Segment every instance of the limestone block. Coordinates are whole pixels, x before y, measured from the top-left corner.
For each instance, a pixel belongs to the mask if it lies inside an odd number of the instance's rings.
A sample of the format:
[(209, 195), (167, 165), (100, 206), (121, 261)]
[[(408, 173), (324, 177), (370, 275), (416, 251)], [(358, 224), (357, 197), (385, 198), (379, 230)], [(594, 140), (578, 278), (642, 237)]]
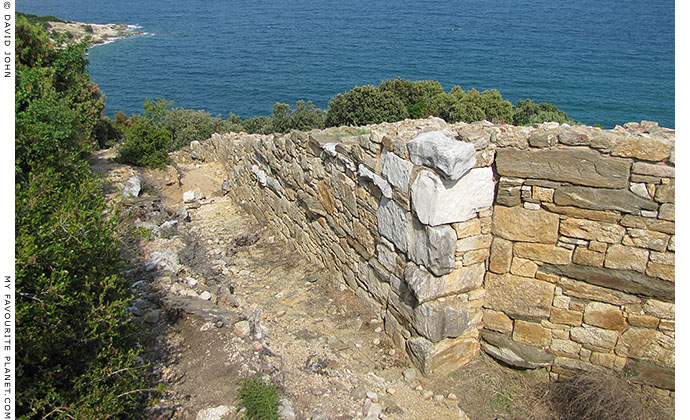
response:
[[(631, 299), (624, 294), (640, 295), (670, 301), (674, 300), (675, 292), (673, 283), (653, 277), (650, 277), (635, 271), (592, 267), (574, 264), (564, 266), (545, 264), (540, 267), (540, 271), (561, 277), (558, 284), (570, 283), (562, 278), (580, 280), (594, 285), (625, 292), (621, 295), (609, 290), (607, 298), (607, 293), (598, 290), (593, 294), (601, 297), (593, 299), (614, 304), (626, 304), (617, 302)], [(589, 289), (585, 294), (593, 291)], [(580, 287), (580, 291), (586, 290)]]
[(407, 143), (410, 159), (414, 164), (426, 166), (433, 169), (445, 178), (449, 180), (458, 180), (470, 170), (476, 164), (476, 156), (475, 147), (470, 143), (451, 140), (438, 130), (421, 134)]
[(382, 175), (394, 186), (407, 194), (412, 170), (414, 165), (410, 162), (399, 157), (393, 153), (384, 149), (381, 160)]
[(461, 260), (463, 266), (468, 266), (476, 264), (488, 260), (490, 255), (490, 251), (487, 247), (487, 249), (482, 249), (469, 251), (464, 253)]
[(666, 178), (675, 178), (675, 167), (658, 164), (652, 164), (644, 162), (634, 162), (632, 168), (632, 174), (646, 175), (655, 177)]
[(511, 333), (513, 329), (513, 321), (506, 315), (502, 312), (485, 309), (483, 317), (484, 328), (487, 329), (504, 333)]
[(550, 348), (556, 355), (561, 356), (566, 355), (572, 357), (577, 356), (581, 349), (582, 349), (582, 345), (568, 339), (553, 339), (551, 343)]
[(666, 233), (671, 235), (675, 234), (675, 223), (670, 221), (653, 219), (645, 217), (630, 215), (625, 215), (620, 221), (620, 225), (631, 228), (637, 228), (649, 230)]
[(457, 238), (455, 231), (450, 225), (434, 226), (423, 226), (414, 219), (411, 240), (407, 255), (410, 259), (418, 264), (422, 264), (430, 271), (438, 276), (450, 273), (455, 267), (455, 261), (454, 257)]
[(542, 132), (536, 132), (532, 133), (528, 139), (528, 142), (530, 146), (538, 148), (546, 148), (554, 146), (558, 143), (558, 130), (549, 130)]
[(516, 241), (555, 244), (558, 238), (558, 231), (559, 219), (558, 215), (541, 210), (527, 210), (520, 207), (513, 207), (495, 206), (494, 210), (493, 225), (493, 230), (494, 234), (504, 239)]
[(662, 182), (662, 184), (657, 187), (656, 192), (654, 199), (656, 202), (663, 203), (675, 203), (675, 179), (671, 179), (669, 183), (666, 184)]
[(330, 188), (323, 181), (319, 181), (316, 185), (319, 196), (319, 200), (323, 207), (329, 214), (333, 214), (336, 210), (334, 202), (334, 198), (330, 191)]
[(489, 144), (491, 136), (491, 133), (485, 129), (478, 127), (470, 125), (457, 130), (458, 138), (465, 142), (473, 144), (476, 150), (481, 150), (487, 147)]
[(449, 373), (454, 371), (471, 361), (479, 353), (479, 342), (477, 330), (474, 328), (470, 328), (461, 337), (450, 339), (446, 339), (434, 344), (421, 337), (408, 339), (406, 344), (408, 353), (415, 366), (427, 376), (436, 372), (440, 372)]
[(451, 273), (441, 277), (434, 276), (422, 267), (420, 267), (413, 263), (408, 263), (405, 269), (404, 278), (410, 290), (420, 303), (446, 296), (453, 294), (458, 294), (476, 289), (482, 285), (485, 271), (482, 263), (456, 269)]
[(600, 348), (612, 350), (616, 344), (618, 337), (618, 332), (589, 326), (571, 328), (571, 338), (575, 341), (582, 344), (594, 346)]
[(373, 172), (368, 168), (365, 165), (359, 164), (357, 173), (359, 177), (366, 179), (370, 181), (380, 190), (382, 195), (387, 199), (391, 199), (393, 191), (389, 183), (384, 179), (380, 176)]
[(621, 370), (625, 365), (626, 359), (620, 357), (610, 353), (601, 353), (595, 351), (590, 355), (590, 360), (594, 365), (603, 366), (610, 369)]
[(622, 357), (649, 360), (667, 367), (673, 367), (675, 363), (675, 358), (674, 354), (675, 346), (674, 340), (661, 332), (656, 330), (637, 328), (630, 328), (622, 334), (615, 349), (616, 354)]
[(560, 265), (567, 264), (571, 262), (572, 251), (562, 247), (546, 244), (522, 242), (518, 242), (513, 245), (513, 252), (514, 256), (537, 261)]
[(555, 190), (551, 188), (546, 188), (538, 186), (534, 186), (532, 193), (532, 198), (541, 201), (549, 202), (553, 202), (553, 198)]
[(611, 245), (608, 249), (606, 255), (604, 266), (608, 268), (624, 270), (633, 270), (644, 273), (649, 256), (649, 250), (621, 245)]
[(443, 224), (461, 222), (468, 220), (473, 217), (476, 212), (487, 209), (492, 205), (494, 188), (491, 168), (475, 168), (458, 180), (452, 181), (443, 180), (432, 171), (421, 171), (412, 183), (411, 192), (412, 207), (421, 222), (428, 225), (435, 226)]
[(423, 303), (415, 307), (412, 322), (413, 327), (423, 336), (434, 343), (438, 342), (444, 338), (452, 338), (460, 336), (471, 324), (470, 320), (472, 316), (471, 311), (461, 302), (456, 299), (451, 299), (443, 301), (437, 300)]
[(513, 247), (513, 243), (496, 236), (492, 239), (491, 250), (491, 254), (489, 264), (489, 269), (496, 274), (504, 274), (510, 271), (513, 255), (512, 251)]
[(412, 216), (410, 212), (407, 212), (396, 203), (391, 200), (383, 198), (377, 212), (377, 220), (378, 230), (381, 235), (393, 243), (400, 252), (406, 253), (411, 245), (412, 241)]
[(538, 280), (523, 278), (509, 274), (497, 275), (489, 272), (486, 276), (485, 287), (487, 292), (485, 306), (490, 309), (502, 311), (511, 316), (517, 316), (532, 319), (544, 319), (548, 317), (554, 293), (555, 285)]
[(665, 203), (660, 206), (658, 217), (659, 219), (671, 221), (675, 221), (675, 204)]
[(604, 252), (599, 252), (593, 251), (583, 246), (577, 246), (574, 252), (573, 257), (573, 263), (596, 267), (602, 267), (604, 262), (605, 256)]
[(627, 188), (630, 171), (630, 160), (608, 157), (590, 149), (554, 149), (532, 150), (520, 150), (512, 148), (497, 149), (496, 166), (499, 175), (504, 176), (526, 178), (534, 178), (568, 182), (573, 184), (594, 187)]
[(668, 159), (673, 148), (673, 142), (668, 140), (656, 137), (624, 137), (614, 144), (611, 150), (611, 155), (616, 156), (636, 158), (641, 160), (652, 161), (662, 161)]
[(587, 145), (591, 144), (591, 139), (589, 135), (574, 127), (563, 129), (558, 135), (558, 142), (562, 144), (574, 146)]
[(481, 223), (478, 218), (474, 218), (464, 222), (456, 223), (452, 225), (456, 232), (458, 239), (464, 238), (481, 234)]
[(516, 206), (521, 204), (521, 188), (524, 181), (523, 179), (505, 177), (501, 177), (498, 184), (498, 188), (496, 200), (497, 204), (508, 206)]
[(490, 247), (492, 240), (491, 235), (475, 235), (477, 236), (472, 236), (461, 239), (458, 240), (455, 247), (455, 251), (458, 253), (469, 251), (471, 250), (486, 249)]
[(553, 307), (550, 314), (549, 321), (555, 324), (561, 324), (573, 326), (580, 326), (582, 323), (582, 313), (578, 311)]
[(675, 320), (675, 304), (673, 303), (665, 302), (654, 299), (649, 299), (644, 303), (643, 308), (644, 312), (649, 315), (664, 319)]
[(659, 324), (659, 318), (653, 316), (645, 315), (632, 314), (628, 314), (627, 320), (630, 325), (634, 327), (638, 327), (656, 329)]
[(642, 300), (635, 296), (607, 288), (597, 286), (584, 282), (562, 277), (558, 283), (563, 289), (564, 294), (574, 297), (584, 299), (596, 300), (609, 303), (616, 305), (635, 304), (639, 304)]
[(520, 320), (516, 320), (514, 324), (513, 334), (512, 339), (517, 342), (529, 344), (542, 347), (548, 347), (551, 342), (551, 335), (550, 331), (539, 324)]
[(627, 324), (623, 313), (619, 307), (598, 302), (591, 302), (586, 305), (584, 316), (584, 322), (590, 325), (606, 329), (620, 331), (626, 328)]
[(530, 260), (517, 257), (514, 257), (512, 261), (511, 266), (510, 273), (519, 276), (523, 277), (534, 278), (538, 268), (537, 264)]
[(484, 329), (481, 334), (482, 339), (481, 346), (484, 351), (493, 357), (509, 365), (521, 368), (527, 368), (531, 369), (550, 366), (554, 359), (553, 354), (547, 350), (524, 343), (518, 343), (512, 340), (506, 335)]
[(659, 388), (671, 390), (675, 390), (675, 369), (672, 367), (663, 367), (644, 360), (628, 359), (623, 370), (624, 374), (634, 382), (650, 385)]
[(646, 199), (650, 199), (652, 198), (645, 184), (643, 183), (631, 183), (630, 188), (631, 191), (637, 195), (641, 197)]
[(629, 237), (622, 243), (625, 245), (630, 245), (642, 248), (651, 249), (657, 251), (665, 251), (670, 237), (668, 234), (642, 229), (628, 228), (628, 233)]
[(396, 267), (397, 261), (397, 255), (394, 248), (393, 244), (382, 238), (382, 242), (376, 245), (378, 260), (385, 268), (394, 273)]
[(542, 202), (541, 205), (549, 211), (552, 212), (580, 219), (584, 219), (595, 220), (610, 223), (617, 223), (622, 217), (619, 212), (607, 211), (602, 211), (585, 209), (571, 206), (560, 206), (550, 203)]
[(561, 235), (588, 240), (594, 240), (607, 243), (620, 243), (627, 230), (616, 224), (607, 223), (575, 218), (566, 218), (560, 222), (560, 231)]
[(554, 196), (554, 201), (557, 205), (564, 206), (572, 206), (595, 210), (609, 210), (637, 214), (644, 210), (655, 211), (658, 209), (658, 204), (650, 200), (642, 198), (627, 190), (604, 188), (591, 188), (572, 186), (565, 186), (558, 189)]

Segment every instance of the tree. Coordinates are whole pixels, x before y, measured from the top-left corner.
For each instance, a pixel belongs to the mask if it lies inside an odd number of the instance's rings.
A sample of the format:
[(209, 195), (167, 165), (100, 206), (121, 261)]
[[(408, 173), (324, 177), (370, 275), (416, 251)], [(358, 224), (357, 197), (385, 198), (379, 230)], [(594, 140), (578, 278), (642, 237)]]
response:
[(355, 126), (385, 122), (394, 122), (407, 118), (409, 114), (406, 105), (396, 96), (390, 92), (384, 92), (373, 86), (368, 85), (355, 88), (344, 94), (339, 94), (330, 100), (326, 118), (326, 126), (351, 125)]

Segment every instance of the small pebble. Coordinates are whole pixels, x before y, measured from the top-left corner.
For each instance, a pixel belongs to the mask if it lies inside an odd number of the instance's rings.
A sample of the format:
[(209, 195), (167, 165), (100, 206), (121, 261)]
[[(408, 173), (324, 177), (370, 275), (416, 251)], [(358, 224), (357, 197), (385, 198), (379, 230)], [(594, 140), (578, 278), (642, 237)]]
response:
[(396, 391), (394, 388), (387, 388), (386, 391), (388, 394), (393, 395), (397, 392)]
[(434, 394), (433, 393), (432, 391), (427, 390), (422, 393), (422, 397), (424, 400), (428, 400), (432, 398)]
[(442, 395), (434, 395), (434, 398), (433, 396), (434, 401), (438, 402), (442, 402), (444, 400), (444, 396)]
[(282, 310), (276, 313), (276, 317), (279, 317), (277, 318), (283, 317), (286, 313), (286, 311), (284, 310)]
[(390, 349), (388, 353), (390, 357), (391, 356), (394, 356), (396, 352), (395, 349)]
[(378, 395), (374, 392), (370, 392), (370, 391), (366, 393), (367, 398), (368, 398), (373, 402), (378, 402)]
[(458, 397), (453, 393), (449, 393), (446, 398), (449, 400), (456, 401), (458, 400)]
[(375, 330), (376, 333), (381, 333), (383, 331), (381, 327), (377, 327)]
[(381, 340), (377, 338), (373, 340), (373, 344), (375, 345), (379, 345), (381, 341), (379, 341)]

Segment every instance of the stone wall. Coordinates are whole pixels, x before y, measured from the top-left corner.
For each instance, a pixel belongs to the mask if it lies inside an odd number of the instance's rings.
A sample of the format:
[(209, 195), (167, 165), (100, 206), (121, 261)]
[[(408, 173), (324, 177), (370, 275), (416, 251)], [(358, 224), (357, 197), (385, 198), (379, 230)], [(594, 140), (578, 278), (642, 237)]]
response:
[(370, 311), (383, 320), (386, 331), (424, 373), (452, 370), (470, 361), (481, 349), (511, 365), (530, 368), (546, 367), (554, 376), (602, 367), (624, 371), (653, 386), (673, 390), (674, 360), (674, 132), (651, 123), (630, 123), (612, 130), (547, 123), (535, 128), (482, 123), (449, 125), (437, 118), (360, 127), (264, 136), (240, 134), (214, 135), (210, 140), (190, 144), (192, 157), (223, 162), (228, 172), (228, 184), (235, 199), (259, 220), (270, 224), (314, 262), (330, 270), (334, 280), (351, 288)]

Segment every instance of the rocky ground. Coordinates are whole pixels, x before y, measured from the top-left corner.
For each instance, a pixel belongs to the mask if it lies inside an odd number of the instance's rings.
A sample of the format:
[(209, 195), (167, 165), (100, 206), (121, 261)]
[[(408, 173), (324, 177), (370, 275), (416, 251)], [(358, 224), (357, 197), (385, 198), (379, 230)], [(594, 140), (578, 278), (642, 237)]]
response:
[(55, 31), (59, 33), (70, 33), (74, 41), (78, 42), (88, 36), (92, 37), (90, 45), (101, 44), (113, 39), (123, 37), (141, 34), (141, 31), (133, 31), (132, 28), (125, 24), (91, 24), (79, 22), (73, 22), (48, 22), (48, 32)]
[[(276, 384), (282, 393), (281, 418), (312, 419), (465, 419), (455, 394), (436, 389), (430, 380), (422, 377), (383, 331), (383, 324), (367, 313), (350, 290), (333, 286), (327, 275), (240, 210), (221, 189), (222, 168), (215, 164), (176, 164), (163, 171), (138, 170), (111, 162), (112, 150), (98, 152), (91, 161), (95, 171), (106, 175), (105, 193), (122, 206), (125, 256), (131, 265), (128, 274), (133, 280), (132, 314), (151, 332), (142, 360), (153, 364), (152, 379), (165, 385), (165, 394), (144, 417), (159, 419), (230, 419), (242, 417), (235, 408), (238, 379), (258, 373)], [(136, 174), (141, 181), (140, 191), (125, 198), (122, 193)], [(197, 189), (202, 193), (183, 204), (183, 193)]]

